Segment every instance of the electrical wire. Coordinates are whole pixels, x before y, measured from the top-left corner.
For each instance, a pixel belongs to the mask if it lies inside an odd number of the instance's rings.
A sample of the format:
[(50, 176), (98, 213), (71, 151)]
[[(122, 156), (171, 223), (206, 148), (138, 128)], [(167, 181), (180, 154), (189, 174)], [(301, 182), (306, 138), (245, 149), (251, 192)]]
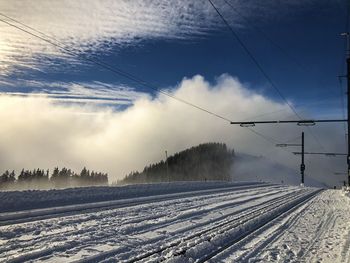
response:
[(305, 69), (306, 67), (299, 61), (293, 58), (286, 49), (285, 49), (270, 37), (258, 27), (256, 26), (245, 18), (245, 16), (234, 7), (229, 1), (225, 0), (223, 0), (231, 9), (237, 15), (247, 24), (274, 46), (283, 54), (284, 54), (286, 58), (287, 58), (300, 68)]
[(272, 79), (263, 68), (262, 66), (251, 52), (240, 38), (238, 35), (228, 22), (223, 16), (211, 0), (208, 0), (211, 5), (215, 10), (227, 27), (231, 33), (241, 46), (256, 66), (261, 73), (270, 84), (275, 90), (280, 97), (288, 106), (300, 120), (301, 118), (298, 114), (294, 108), (288, 101), (284, 95), (282, 93), (277, 86), (272, 80)]
[[(238, 35), (221, 13), (211, 0), (208, 0), (208, 1), (214, 9), (224, 23), (227, 27), (233, 36), (238, 42), (253, 62), (261, 73), (270, 84), (275, 90), (280, 97), (284, 102), (291, 110), (300, 121), (302, 119), (300, 115), (299, 115), (294, 107), (290, 104), (286, 98), (279, 89), (272, 79), (263, 68), (261, 64), (258, 61), (253, 54), (244, 43), (240, 38)], [(307, 127), (310, 133), (313, 137), (316, 142), (323, 150), (325, 149), (321, 143), (319, 139), (312, 131), (310, 127)]]
[[(3, 13), (0, 12), (0, 16), (2, 16), (8, 19), (25, 27), (32, 30), (33, 31), (56, 42), (62, 44), (60, 45), (64, 45), (63, 43), (53, 37), (46, 34), (32, 27), (25, 24), (20, 21), (8, 16)], [(260, 114), (253, 117), (253, 118), (258, 117), (264, 116), (272, 114), (286, 110), (284, 109), (280, 109), (282, 110), (277, 110), (277, 111)], [(108, 87), (107, 85), (104, 86)], [(78, 84), (80, 83), (75, 83)], [(1, 22), (1, 18), (0, 20)], [(158, 92), (158, 89), (157, 90)]]
[[(158, 88), (147, 82), (141, 79), (118, 68), (112, 66), (100, 60), (84, 56), (66, 47), (59, 43), (56, 43), (52, 40), (43, 37), (46, 34), (40, 33), (42, 36), (36, 34), (11, 23), (0, 18), (0, 21), (8, 25), (28, 34), (54, 46), (58, 48), (68, 55), (73, 56), (77, 58), (99, 66), (109, 71), (132, 81), (141, 85), (146, 88), (154, 90), (162, 94), (178, 101), (192, 107), (211, 115), (221, 119), (230, 123), (231, 120), (223, 116), (213, 112), (195, 104), (175, 96)], [(36, 33), (41, 31), (35, 30)], [(16, 21), (13, 18), (12, 21)], [(23, 23), (20, 25), (24, 25)], [(29, 27), (28, 28), (33, 29)]]
[[(233, 11), (247, 24), (262, 36), (273, 45), (282, 53), (288, 58), (301, 68), (306, 68), (303, 64), (296, 60), (292, 58), (286, 50), (272, 39), (259, 28), (253, 24), (248, 21), (229, 1), (225, 0), (223, 0), (231, 9)], [(349, 13), (350, 6), (350, 2), (348, 1), (347, 0), (348, 3), (346, 19), (346, 31), (344, 32), (349, 32), (349, 17), (350, 11)], [(344, 102), (342, 93), (342, 89), (340, 86), (341, 92), (341, 97), (340, 97), (342, 109), (343, 119), (345, 119), (344, 106)], [(346, 131), (345, 129), (345, 141), (347, 145), (347, 140)], [(346, 125), (344, 122), (343, 124), (344, 130)], [(321, 147), (323, 148), (322, 144)]]
[[(0, 15), (33, 31), (41, 35), (41, 36), (36, 35), (31, 32), (1, 19), (0, 21), (18, 29), (24, 32), (42, 40), (64, 51), (70, 55), (86, 60), (91, 63), (95, 64), (125, 77), (134, 81), (142, 85), (177, 100), (188, 105), (196, 108), (214, 116), (229, 122), (231, 122), (231, 120), (227, 118), (207, 110), (192, 103), (185, 101), (180, 98), (176, 97), (161, 90), (152, 86), (150, 86), (145, 82), (119, 69), (114, 69), (109, 65), (99, 60), (88, 58), (81, 57), (81, 54), (78, 54), (74, 51), (66, 47), (59, 41), (52, 37), (32, 27), (25, 24), (2, 13)], [(258, 132), (248, 127), (247, 128), (254, 134), (262, 138), (266, 141), (275, 145), (277, 141)], [(52, 41), (48, 40), (47, 38), (51, 39)]]
[[(185, 104), (207, 113), (223, 120), (231, 123), (231, 120), (227, 118), (213, 112), (177, 97), (164, 91), (141, 79), (118, 68), (116, 68), (102, 61), (97, 59), (93, 59), (89, 57), (83, 56), (75, 51), (65, 46), (54, 38), (36, 29), (25, 24), (2, 13), (0, 15), (33, 31), (37, 33), (36, 34), (11, 23), (2, 19), (0, 21), (23, 32), (28, 34), (54, 46), (62, 50), (66, 53), (70, 55), (89, 62), (90, 63), (97, 65), (116, 74), (124, 77), (147, 88), (151, 89)], [(248, 127), (245, 127), (257, 136), (261, 137), (266, 141), (275, 145), (277, 141), (254, 130)], [(266, 77), (272, 84), (276, 89), (282, 98), (293, 111), (300, 119), (300, 117), (293, 108), (279, 91), (270, 78), (265, 73)], [(263, 73), (265, 72), (260, 66), (248, 49), (245, 50), (251, 55), (253, 59), (261, 69)], [(243, 44), (240, 40), (237, 35), (237, 39)], [(36, 35), (38, 34), (42, 36)]]

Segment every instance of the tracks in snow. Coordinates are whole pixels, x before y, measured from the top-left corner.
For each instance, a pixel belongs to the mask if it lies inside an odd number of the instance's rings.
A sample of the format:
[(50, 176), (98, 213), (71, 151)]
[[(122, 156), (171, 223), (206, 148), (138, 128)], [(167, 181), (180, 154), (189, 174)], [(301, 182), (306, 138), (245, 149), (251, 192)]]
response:
[[(0, 227), (0, 253), (7, 261), (18, 262), (25, 260), (46, 259), (65, 250), (73, 259), (75, 254), (79, 254), (79, 251), (93, 247), (97, 244), (104, 244), (127, 243), (131, 236), (137, 242), (139, 242), (135, 235), (146, 235), (161, 227), (180, 223), (184, 221), (206, 216), (219, 210), (227, 214), (232, 207), (238, 206), (237, 212), (245, 208), (240, 207), (243, 203), (260, 202), (260, 199), (271, 198), (286, 191), (285, 187), (273, 186), (267, 186), (260, 188), (253, 187), (236, 189), (228, 191), (220, 191), (203, 194), (177, 198), (165, 201), (150, 202), (145, 204), (136, 205), (130, 208), (125, 208), (100, 211), (96, 213), (86, 213), (79, 215), (68, 216), (26, 223)], [(155, 237), (149, 242), (155, 242), (163, 237)], [(193, 226), (193, 228), (205, 225), (206, 222)], [(172, 207), (171, 213), (167, 212), (168, 206)], [(123, 250), (129, 250), (126, 244)], [(226, 218), (224, 213), (220, 218)]]
[(265, 221), (268, 221), (315, 194), (314, 190), (306, 188), (275, 186), (265, 186), (258, 188), (254, 187), (196, 195), (162, 201), (151, 202), (115, 209), (102, 210), (95, 213), (86, 213), (12, 225), (0, 227), (0, 261), (4, 259), (9, 262), (19, 262), (28, 260), (53, 261), (66, 261), (90, 262), (114, 260), (121, 262), (165, 261), (169, 259), (188, 257), (203, 261), (208, 259), (223, 249), (224, 245), (241, 239)]
[(74, 215), (84, 213), (93, 213), (104, 210), (128, 207), (151, 203), (184, 198), (197, 196), (208, 195), (215, 193), (226, 193), (235, 190), (241, 190), (258, 188), (272, 186), (272, 184), (265, 184), (255, 184), (240, 186), (233, 186), (222, 188), (206, 190), (202, 190), (187, 192), (153, 196), (127, 199), (115, 200), (91, 203), (72, 205), (57, 207), (38, 209), (34, 209), (25, 211), (0, 213), (0, 226), (10, 225), (35, 221), (59, 217)]
[[(158, 248), (149, 251), (124, 262), (130, 263), (137, 262), (156, 261), (158, 262), (165, 261), (171, 258), (178, 258), (181, 262), (182, 258), (191, 258), (196, 260), (196, 262), (205, 262), (246, 237), (272, 220), (296, 208), (317, 194), (319, 191), (303, 189), (299, 191), (290, 193), (249, 208), (243, 211), (226, 216), (225, 219), (212, 223), (210, 227), (196, 231), (193, 233), (186, 235)], [(120, 251), (116, 249), (79, 261), (86, 262), (100, 261), (104, 259), (112, 258)]]
[[(291, 204), (287, 206), (272, 217), (255, 226), (255, 228), (236, 242), (224, 249), (219, 253), (215, 254), (209, 262), (222, 262), (223, 259), (229, 259), (235, 262), (250, 262), (249, 260), (264, 250), (268, 244), (277, 238), (287, 230), (289, 226), (295, 222), (301, 215), (302, 217), (301, 211), (306, 211), (313, 201), (314, 197), (321, 191), (318, 191), (301, 198), (292, 202), (296, 205)], [(234, 258), (229, 258), (232, 251), (236, 254)], [(249, 244), (251, 245), (250, 249), (245, 246)], [(258, 238), (262, 236), (264, 238)], [(249, 243), (253, 241), (253, 244)]]

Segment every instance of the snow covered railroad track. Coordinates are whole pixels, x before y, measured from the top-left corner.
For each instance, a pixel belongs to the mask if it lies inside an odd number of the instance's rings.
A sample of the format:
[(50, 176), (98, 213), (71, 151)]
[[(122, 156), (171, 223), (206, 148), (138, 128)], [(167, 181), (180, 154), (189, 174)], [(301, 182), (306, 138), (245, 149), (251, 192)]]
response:
[(21, 211), (0, 213), (0, 226), (29, 222), (63, 216), (75, 215), (76, 214), (97, 212), (102, 210), (135, 206), (135, 205), (144, 204), (155, 202), (159, 202), (181, 198), (194, 196), (207, 195), (213, 193), (223, 193), (235, 190), (242, 190), (262, 187), (273, 186), (272, 184), (264, 183), (259, 184), (255, 183), (250, 184), (248, 183), (244, 185), (226, 187), (214, 189), (194, 191), (162, 195), (158, 195), (147, 197), (126, 198), (126, 199), (80, 204), (38, 209), (34, 209)]
[(266, 214), (265, 216), (261, 216), (258, 223), (249, 225), (249, 223), (247, 227), (247, 232), (236, 236), (225, 244), (219, 247), (214, 251), (200, 259), (196, 262), (217, 262), (217, 259), (211, 260), (216, 257), (220, 257), (220, 254), (224, 252), (228, 249), (242, 241), (251, 237), (255, 235), (257, 231), (266, 226), (269, 227), (274, 224), (274, 221), (284, 217), (288, 214), (292, 213), (294, 211), (301, 206), (308, 202), (323, 190), (318, 190), (303, 197), (296, 199), (288, 204), (282, 205), (273, 211), (270, 216)]
[(256, 225), (265, 217), (271, 218), (277, 215), (278, 211), (285, 211), (289, 206), (293, 206), (315, 193), (317, 189), (277, 185), (266, 185), (261, 187), (240, 188), (198, 193), (190, 196), (183, 193), (182, 197), (178, 196), (172, 199), (149, 202), (127, 206), (71, 215), (62, 214), (58, 217), (4, 226), (0, 226), (0, 262), (21, 262), (25, 261), (38, 262), (104, 262), (132, 262), (136, 261), (147, 262), (174, 260), (185, 263), (187, 259), (198, 259), (209, 254), (216, 247), (208, 247), (208, 244), (220, 244), (215, 242), (220, 240), (225, 241), (231, 231), (237, 231), (234, 235), (247, 234), (248, 225)]
[[(176, 262), (187, 262), (190, 258), (196, 262), (205, 262), (209, 260), (226, 249), (263, 226), (270, 221), (294, 209), (300, 205), (308, 201), (319, 193), (322, 190), (302, 190), (297, 193), (292, 193), (264, 203), (233, 218), (225, 222), (219, 224), (209, 229), (196, 233), (155, 250), (151, 251), (127, 261), (128, 263), (141, 262), (160, 262), (169, 260), (171, 258), (177, 258)], [(82, 262), (89, 262), (89, 260), (85, 260)]]
[(213, 189), (184, 192), (162, 195), (158, 195), (147, 197), (127, 198), (119, 200), (115, 200), (71, 205), (38, 209), (27, 210), (21, 211), (0, 213), (0, 226), (29, 222), (46, 219), (83, 213), (90, 213), (97, 212), (102, 210), (129, 207), (137, 205), (176, 199), (181, 198), (194, 196), (207, 195), (213, 193), (223, 193), (235, 190), (245, 190), (249, 191), (251, 189), (270, 186), (274, 186), (272, 184), (264, 183), (247, 183), (243, 185), (231, 186)]

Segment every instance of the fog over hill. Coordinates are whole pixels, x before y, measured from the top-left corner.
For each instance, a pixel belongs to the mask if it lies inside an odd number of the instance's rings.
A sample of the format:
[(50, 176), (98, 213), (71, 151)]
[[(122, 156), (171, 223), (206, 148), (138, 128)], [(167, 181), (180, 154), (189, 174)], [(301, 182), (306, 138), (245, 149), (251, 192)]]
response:
[[(151, 183), (156, 182), (179, 181), (257, 181), (291, 185), (299, 185), (301, 180), (299, 171), (280, 164), (267, 158), (241, 153), (235, 154), (234, 150), (229, 148), (223, 143), (204, 143), (190, 148), (170, 156), (167, 160), (146, 166), (141, 172), (135, 171), (130, 173), (122, 180), (118, 181), (119, 184)], [(325, 185), (310, 177), (306, 173), (305, 180), (305, 185), (317, 187), (328, 187)]]
[(117, 183), (124, 184), (175, 181), (230, 181), (231, 177), (230, 173), (234, 160), (234, 151), (230, 149), (223, 143), (205, 143), (185, 150), (170, 156), (166, 161), (162, 161), (145, 167), (142, 172), (132, 172), (123, 179)]

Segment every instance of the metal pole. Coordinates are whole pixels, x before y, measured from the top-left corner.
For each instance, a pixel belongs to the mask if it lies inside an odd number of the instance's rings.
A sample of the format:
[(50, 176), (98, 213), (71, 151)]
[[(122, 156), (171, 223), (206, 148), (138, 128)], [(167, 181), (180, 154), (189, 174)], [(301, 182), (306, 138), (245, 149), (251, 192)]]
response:
[[(348, 172), (348, 185), (350, 188), (350, 123), (349, 119), (350, 113), (350, 62), (349, 51), (348, 49), (347, 60), (347, 131), (348, 137), (347, 135), (348, 147), (348, 154), (347, 158)], [(349, 46), (349, 33), (347, 36), (347, 41)]]
[(302, 140), (301, 149), (302, 147), (301, 151), (302, 155), (301, 153), (301, 164), (300, 168), (301, 174), (301, 184), (303, 187), (304, 183), (304, 173), (305, 169), (304, 158), (304, 132), (302, 132)]
[(346, 37), (346, 54), (347, 60), (346, 58), (347, 66), (347, 72), (346, 76), (347, 80), (347, 139), (348, 143), (347, 148), (348, 146), (347, 160), (348, 172), (347, 170), (348, 178), (348, 185), (350, 188), (350, 119), (349, 121), (350, 113), (350, 45), (349, 32), (344, 32), (346, 33), (342, 33), (341, 35)]
[(169, 173), (168, 169), (169, 171), (168, 164), (168, 158), (167, 151), (165, 151), (166, 159), (167, 173), (167, 178), (168, 182), (170, 182)]

